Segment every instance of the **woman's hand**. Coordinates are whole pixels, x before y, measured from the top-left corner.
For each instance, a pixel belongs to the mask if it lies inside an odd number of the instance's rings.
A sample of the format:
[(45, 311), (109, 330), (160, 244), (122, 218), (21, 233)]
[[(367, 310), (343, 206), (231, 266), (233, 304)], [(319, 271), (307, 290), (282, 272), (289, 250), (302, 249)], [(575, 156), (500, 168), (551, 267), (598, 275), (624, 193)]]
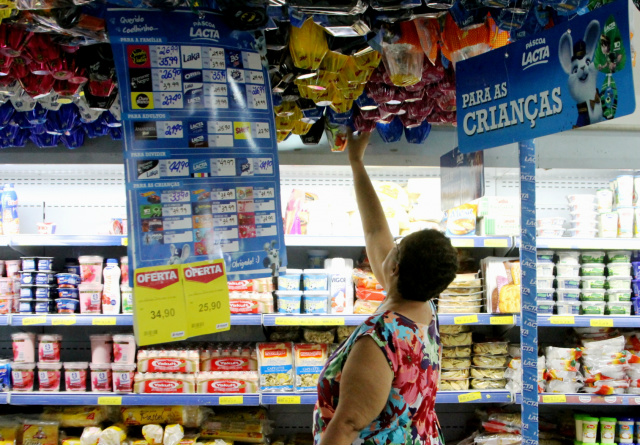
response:
[(354, 135), (354, 133), (348, 130), (347, 135), (347, 144), (349, 159), (350, 163), (357, 162), (363, 162), (364, 154), (370, 138), (371, 134), (370, 132), (359, 133), (358, 135)]

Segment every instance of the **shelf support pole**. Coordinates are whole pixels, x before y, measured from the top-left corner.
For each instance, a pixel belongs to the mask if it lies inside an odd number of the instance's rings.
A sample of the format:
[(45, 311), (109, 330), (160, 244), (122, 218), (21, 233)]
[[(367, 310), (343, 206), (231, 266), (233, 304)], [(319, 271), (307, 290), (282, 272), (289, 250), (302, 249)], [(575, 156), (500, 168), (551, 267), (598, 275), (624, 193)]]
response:
[(519, 142), (521, 209), (521, 238), (520, 255), (521, 277), (521, 308), (522, 320), (521, 331), (522, 369), (523, 388), (522, 419), (522, 439), (523, 445), (538, 445), (538, 396), (537, 373), (538, 340), (537, 323), (537, 305), (536, 301), (537, 287), (536, 264), (537, 260), (536, 245), (536, 207), (535, 192), (536, 180), (535, 143), (533, 139)]

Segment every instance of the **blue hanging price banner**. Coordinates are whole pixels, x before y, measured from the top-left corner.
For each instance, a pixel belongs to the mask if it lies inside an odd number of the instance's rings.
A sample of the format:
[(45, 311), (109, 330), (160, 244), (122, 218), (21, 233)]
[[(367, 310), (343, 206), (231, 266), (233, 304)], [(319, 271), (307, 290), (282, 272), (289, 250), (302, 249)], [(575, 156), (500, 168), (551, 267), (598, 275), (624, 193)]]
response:
[(593, 124), (631, 114), (635, 109), (629, 23), (629, 3), (624, 0), (617, 0), (582, 16), (577, 16), (548, 30), (481, 55), (456, 63), (456, 74), (458, 139), (460, 151), (466, 153), (539, 137)]

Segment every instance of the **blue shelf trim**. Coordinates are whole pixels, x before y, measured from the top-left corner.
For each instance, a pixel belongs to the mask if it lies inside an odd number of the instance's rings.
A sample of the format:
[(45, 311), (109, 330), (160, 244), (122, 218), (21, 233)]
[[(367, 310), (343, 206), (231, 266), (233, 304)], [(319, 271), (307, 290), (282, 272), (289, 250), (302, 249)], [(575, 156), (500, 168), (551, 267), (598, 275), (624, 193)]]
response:
[[(438, 314), (438, 318), (440, 325), (452, 325), (456, 324), (479, 325), (514, 325), (519, 326), (521, 319), (520, 315), (516, 314), (503, 315), (495, 314), (481, 314)], [(513, 316), (513, 323), (505, 323), (506, 317), (510, 317)], [(477, 316), (477, 322), (465, 320), (468, 317), (472, 317)]]
[[(285, 244), (290, 247), (297, 246), (341, 246), (364, 247), (365, 243), (364, 237), (352, 236), (319, 236), (297, 235), (285, 235)], [(510, 236), (489, 236), (483, 237), (477, 236), (455, 236), (450, 238), (453, 246), (463, 248), (509, 248), (513, 246), (513, 238)]]
[[(436, 398), (436, 403), (441, 404), (447, 403), (451, 404), (468, 403), (513, 403), (512, 395), (509, 391), (503, 390), (493, 390), (477, 391), (472, 390), (468, 391), (438, 391)], [(479, 394), (480, 398), (467, 401), (464, 401), (464, 397), (474, 394), (475, 395)]]
[(8, 315), (0, 315), (0, 326), (7, 326), (11, 323), (8, 321), (10, 320), (10, 316)]
[[(539, 403), (546, 405), (599, 405), (636, 406), (640, 406), (640, 395), (625, 394), (621, 395), (610, 395), (606, 396), (600, 395), (581, 393), (575, 393), (573, 394), (541, 394), (539, 397)], [(558, 397), (566, 399), (563, 401), (557, 401)]]
[[(94, 326), (98, 327), (103, 326), (133, 326), (133, 315), (100, 315), (70, 314), (66, 315), (58, 314), (28, 315), (12, 314), (9, 322), (8, 316), (0, 316), (0, 326), (4, 325), (21, 326), (19, 327), (30, 326)], [(262, 324), (262, 319), (260, 314), (250, 315), (231, 315), (231, 326), (258, 326)], [(43, 323), (37, 320), (42, 317), (45, 317)]]
[(271, 405), (282, 404), (281, 398), (300, 397), (300, 405), (315, 405), (317, 398), (317, 393), (313, 392), (307, 393), (288, 393), (285, 392), (281, 393), (261, 393), (261, 403), (264, 405)]
[(11, 246), (127, 246), (127, 236), (117, 235), (42, 235), (32, 234), (30, 235), (14, 235), (8, 236), (8, 245)]
[[(537, 238), (536, 245), (538, 249), (561, 249), (584, 250), (592, 249), (603, 250), (636, 250), (640, 249), (640, 239), (636, 238), (585, 238), (559, 237), (557, 238)], [(517, 236), (514, 240), (513, 246), (519, 248), (521, 244), (521, 239)]]
[(624, 328), (635, 328), (640, 327), (640, 316), (616, 315), (593, 316), (585, 315), (580, 315), (572, 316), (574, 320), (573, 324), (562, 322), (562, 320), (570, 316), (548, 315), (538, 315), (538, 327), (581, 327), (604, 326), (612, 321), (613, 327)]
[(296, 326), (317, 325), (320, 320), (324, 321), (328, 325), (338, 325), (357, 326), (364, 322), (371, 315), (332, 315), (310, 314), (264, 314), (262, 317), (262, 322), (264, 326), (274, 326), (285, 325)]
[(0, 405), (8, 404), (9, 394), (8, 392), (0, 392)]
[[(10, 396), (10, 404), (15, 405), (98, 405), (102, 404), (129, 405), (191, 405), (214, 406), (221, 405), (219, 398), (223, 397), (222, 405), (256, 406), (260, 405), (260, 394), (246, 394), (242, 395), (236, 394), (225, 395), (201, 394), (128, 394), (106, 393), (68, 393), (64, 392), (54, 393), (43, 392), (21, 393), (12, 392)], [(224, 398), (229, 397), (243, 396), (241, 403), (229, 403)]]

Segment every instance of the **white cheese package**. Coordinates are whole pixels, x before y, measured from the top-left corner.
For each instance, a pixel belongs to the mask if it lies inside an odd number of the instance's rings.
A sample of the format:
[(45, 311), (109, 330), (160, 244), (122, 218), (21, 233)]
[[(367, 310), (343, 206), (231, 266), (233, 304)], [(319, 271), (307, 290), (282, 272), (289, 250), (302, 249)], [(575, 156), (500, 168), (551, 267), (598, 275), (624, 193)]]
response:
[(257, 371), (237, 371), (223, 372), (209, 371), (198, 373), (196, 379), (198, 393), (231, 393), (248, 394), (258, 392), (258, 385), (259, 377)]
[(328, 344), (294, 344), (294, 358), (296, 381), (296, 391), (316, 391), (319, 376), (328, 358)]
[(200, 367), (199, 361), (201, 356), (197, 349), (170, 350), (162, 349), (142, 349), (137, 352), (138, 372), (190, 373), (194, 373), (198, 371)]
[(293, 391), (294, 387), (293, 352), (293, 344), (288, 342), (278, 343), (268, 342), (270, 343), (257, 343), (258, 355), (258, 364), (260, 376), (260, 391)]

